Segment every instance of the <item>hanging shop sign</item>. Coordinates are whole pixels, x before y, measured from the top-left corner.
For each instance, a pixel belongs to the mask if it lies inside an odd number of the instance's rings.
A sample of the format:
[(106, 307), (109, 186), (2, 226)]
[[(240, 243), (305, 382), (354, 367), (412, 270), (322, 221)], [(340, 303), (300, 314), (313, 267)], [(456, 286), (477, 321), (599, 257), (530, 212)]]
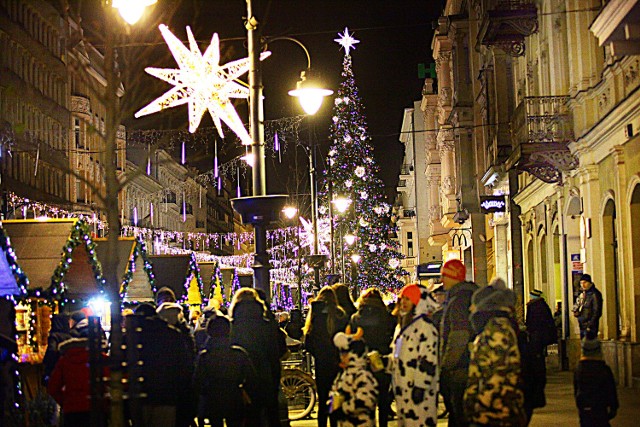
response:
[(489, 213), (504, 212), (506, 211), (506, 202), (504, 194), (499, 196), (480, 196), (480, 205), (482, 213), (487, 214)]

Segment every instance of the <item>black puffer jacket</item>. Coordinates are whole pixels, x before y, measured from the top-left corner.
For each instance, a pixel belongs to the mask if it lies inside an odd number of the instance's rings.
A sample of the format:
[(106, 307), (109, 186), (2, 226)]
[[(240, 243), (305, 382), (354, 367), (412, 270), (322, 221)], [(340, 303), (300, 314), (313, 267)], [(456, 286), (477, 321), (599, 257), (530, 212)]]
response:
[(324, 301), (315, 301), (311, 303), (311, 309), (309, 315), (312, 316), (311, 321), (311, 330), (304, 336), (304, 344), (307, 351), (314, 356), (315, 360), (316, 376), (333, 381), (339, 369), (339, 354), (338, 350), (333, 343), (333, 336), (337, 333), (345, 330), (349, 320), (344, 312), (339, 308), (339, 315), (334, 324), (334, 330), (330, 332), (327, 328), (327, 321), (329, 313), (327, 305)]
[(394, 334), (396, 323), (392, 315), (388, 312), (386, 307), (382, 301), (374, 298), (365, 298), (361, 300), (358, 310), (351, 318), (352, 333), (356, 331), (359, 326), (364, 330), (364, 340), (370, 350), (376, 350), (381, 354), (385, 355), (390, 353), (390, 345)]
[(273, 394), (277, 392), (279, 386), (280, 368), (280, 344), (279, 328), (276, 323), (268, 318), (265, 314), (264, 305), (255, 301), (247, 300), (236, 303), (233, 308), (230, 338), (233, 345), (237, 345), (243, 348), (248, 352), (256, 371), (258, 382), (256, 400), (258, 405), (268, 403)]

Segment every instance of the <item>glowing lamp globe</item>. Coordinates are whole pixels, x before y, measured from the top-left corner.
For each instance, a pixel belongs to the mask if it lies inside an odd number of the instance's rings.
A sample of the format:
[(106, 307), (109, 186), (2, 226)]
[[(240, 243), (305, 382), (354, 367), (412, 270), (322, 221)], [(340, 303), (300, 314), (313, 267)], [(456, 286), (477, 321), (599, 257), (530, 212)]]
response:
[(341, 198), (337, 198), (332, 201), (335, 207), (338, 211), (338, 212), (343, 213), (348, 209), (352, 201), (350, 199), (339, 197)]
[(352, 234), (348, 234), (344, 236), (344, 238), (345, 242), (349, 245), (352, 245), (356, 240), (356, 236)]
[(298, 211), (299, 210), (295, 207), (291, 206), (286, 206), (283, 210), (283, 212), (286, 218), (291, 219), (293, 219), (296, 215)]
[(297, 83), (296, 89), (288, 92), (290, 96), (297, 97), (304, 111), (309, 115), (313, 115), (318, 111), (322, 104), (324, 98), (333, 94), (333, 91), (328, 89), (320, 88), (309, 79), (308, 72), (303, 71), (301, 74), (301, 79)]
[(351, 255), (351, 260), (355, 263), (359, 263), (361, 259), (361, 255), (356, 253)]
[(142, 16), (147, 6), (155, 4), (158, 0), (113, 0), (113, 8), (117, 8), (121, 16), (125, 21), (131, 25), (135, 25)]

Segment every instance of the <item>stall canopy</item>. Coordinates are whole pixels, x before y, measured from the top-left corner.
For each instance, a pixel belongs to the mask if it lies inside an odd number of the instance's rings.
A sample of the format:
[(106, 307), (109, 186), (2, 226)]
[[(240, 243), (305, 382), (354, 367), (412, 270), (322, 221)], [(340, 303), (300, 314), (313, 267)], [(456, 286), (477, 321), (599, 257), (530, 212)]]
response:
[(88, 299), (104, 292), (104, 283), (100, 263), (96, 257), (95, 246), (87, 223), (77, 219), (49, 219), (44, 221), (36, 220), (3, 220), (3, 228), (11, 239), (12, 246), (23, 270), (29, 279), (28, 293), (32, 295), (58, 299)]
[[(124, 303), (150, 302), (154, 301), (156, 291), (155, 282), (155, 278), (152, 265), (149, 261), (145, 244), (142, 240), (131, 237), (119, 237), (117, 244), (117, 248), (118, 262), (116, 274), (121, 280), (120, 285), (120, 300)], [(95, 239), (96, 243), (96, 253), (99, 260), (105, 260), (107, 255), (107, 239)]]
[(177, 255), (173, 254), (171, 255), (150, 255), (149, 260), (153, 267), (153, 271), (156, 281), (156, 286), (158, 289), (165, 286), (170, 288), (174, 291), (177, 301), (181, 303), (187, 303), (190, 305), (199, 305), (206, 301), (203, 295), (203, 285), (194, 254), (183, 254)]
[(28, 279), (18, 262), (14, 249), (12, 248), (10, 239), (6, 234), (3, 228), (0, 228), (0, 297), (23, 297), (27, 295)]

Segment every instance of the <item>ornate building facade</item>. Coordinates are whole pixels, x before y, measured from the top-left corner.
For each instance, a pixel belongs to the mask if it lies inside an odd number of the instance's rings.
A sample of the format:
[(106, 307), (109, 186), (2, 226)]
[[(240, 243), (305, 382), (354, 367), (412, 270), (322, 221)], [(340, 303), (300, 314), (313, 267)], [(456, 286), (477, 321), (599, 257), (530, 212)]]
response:
[[(629, 386), (640, 384), (640, 211), (640, 105), (639, 50), (636, 35), (639, 2), (601, 1), (500, 0), (482, 1), (448, 0), (434, 37), (433, 50), (437, 66), (438, 88), (436, 139), (440, 153), (440, 198), (444, 227), (450, 226), (449, 212), (468, 212), (467, 219), (460, 228), (470, 228), (472, 261), (473, 278), (482, 285), (495, 276), (505, 278), (519, 296), (521, 310), (530, 290), (542, 289), (552, 310), (558, 301), (563, 305), (564, 344), (569, 368), (579, 356), (578, 326), (570, 311), (579, 288), (580, 274), (589, 273), (605, 298), (600, 334), (608, 361), (619, 383)], [(502, 211), (487, 213), (480, 205), (489, 195), (505, 201)]]

